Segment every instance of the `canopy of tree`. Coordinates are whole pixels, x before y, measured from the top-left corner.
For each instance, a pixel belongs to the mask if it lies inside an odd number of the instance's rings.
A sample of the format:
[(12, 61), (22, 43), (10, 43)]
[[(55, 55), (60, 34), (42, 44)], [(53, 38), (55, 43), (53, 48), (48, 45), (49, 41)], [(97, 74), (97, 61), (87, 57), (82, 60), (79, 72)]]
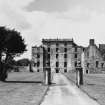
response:
[[(10, 61), (11, 62), (15, 56), (19, 56), (20, 54), (24, 53), (25, 50), (26, 52), (26, 45), (24, 40), (20, 34), (20, 32), (17, 32), (17, 31), (13, 29), (9, 29), (4, 27), (0, 27), (0, 80), (4, 81), (6, 76), (5, 76), (7, 72), (7, 68), (6, 68)], [(5, 54), (5, 60), (3, 57)]]
[(28, 66), (30, 64), (30, 60), (26, 58), (22, 58), (24, 59), (21, 59), (16, 62), (17, 66)]

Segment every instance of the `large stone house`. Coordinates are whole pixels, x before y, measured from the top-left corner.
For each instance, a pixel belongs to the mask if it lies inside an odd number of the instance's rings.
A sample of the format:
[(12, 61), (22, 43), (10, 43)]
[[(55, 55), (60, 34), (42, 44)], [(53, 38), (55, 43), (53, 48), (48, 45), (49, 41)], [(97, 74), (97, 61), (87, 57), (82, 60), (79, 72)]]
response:
[(82, 47), (77, 45), (74, 41), (73, 39), (42, 39), (42, 46), (37, 47), (37, 46), (32, 47), (32, 55), (33, 69), (36, 71), (43, 71), (44, 64), (46, 61), (44, 56), (46, 52), (47, 53), (47, 57), (49, 62), (49, 67), (50, 67), (52, 72), (57, 72), (59, 70), (61, 72), (66, 72), (70, 71), (68, 72), (75, 70), (76, 65), (78, 60), (81, 60)]
[[(58, 72), (56, 71), (64, 72), (68, 72), (75, 71), (75, 70), (77, 63), (78, 60), (82, 62), (81, 63), (83, 70), (84, 73), (100, 73), (105, 72), (105, 44), (99, 44), (99, 47), (95, 44), (94, 39), (90, 39), (88, 47), (85, 47), (79, 46), (75, 43), (73, 39), (42, 39), (42, 45), (40, 46), (33, 46), (32, 49), (32, 58), (33, 70), (36, 71), (43, 71), (43, 70), (47, 62), (48, 64), (48, 65), (51, 69), (52, 72)], [(47, 55), (47, 59), (45, 59), (46, 57)]]
[(90, 39), (89, 46), (85, 48), (84, 47), (83, 56), (84, 54), (83, 59), (83, 65), (84, 73), (101, 73), (105, 71), (105, 44), (99, 44), (99, 47), (95, 44), (94, 39)]
[(34, 71), (39, 71), (37, 72), (42, 71), (43, 71), (43, 53), (44, 55), (43, 51), (43, 47), (41, 46), (33, 46), (32, 49), (32, 66)]

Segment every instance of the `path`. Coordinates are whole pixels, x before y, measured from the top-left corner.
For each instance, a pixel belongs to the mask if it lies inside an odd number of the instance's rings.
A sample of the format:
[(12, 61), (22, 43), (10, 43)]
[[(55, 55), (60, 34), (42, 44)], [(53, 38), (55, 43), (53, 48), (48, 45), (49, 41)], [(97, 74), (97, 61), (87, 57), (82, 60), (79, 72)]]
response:
[(55, 74), (54, 73), (53, 82), (53, 83), (57, 83), (56, 84), (51, 86), (46, 96), (45, 97), (45, 98), (41, 105), (100, 105), (97, 103), (89, 97), (84, 93), (81, 91), (75, 86), (71, 83), (70, 82), (65, 76), (59, 73)]

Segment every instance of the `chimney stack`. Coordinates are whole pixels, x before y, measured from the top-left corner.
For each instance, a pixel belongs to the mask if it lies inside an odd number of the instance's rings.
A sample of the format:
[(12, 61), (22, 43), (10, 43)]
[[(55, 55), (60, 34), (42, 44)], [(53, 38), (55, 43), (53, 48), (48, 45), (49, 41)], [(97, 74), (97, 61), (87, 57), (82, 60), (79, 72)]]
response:
[(89, 45), (90, 43), (90, 45), (94, 45), (94, 39), (90, 39)]

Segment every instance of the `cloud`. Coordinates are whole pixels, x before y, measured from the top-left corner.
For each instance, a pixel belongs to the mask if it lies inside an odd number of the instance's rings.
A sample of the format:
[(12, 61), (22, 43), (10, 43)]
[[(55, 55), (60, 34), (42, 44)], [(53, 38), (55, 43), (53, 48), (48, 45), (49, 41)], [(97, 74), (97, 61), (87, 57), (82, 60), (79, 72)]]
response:
[(57, 18), (61, 19), (70, 20), (72, 21), (70, 22), (82, 22), (89, 21), (91, 19), (92, 13), (93, 12), (91, 12), (87, 9), (83, 7), (82, 7), (79, 6), (75, 7), (71, 9), (68, 11), (67, 11), (60, 13), (55, 13)]
[(29, 11), (37, 11), (52, 12), (62, 12), (67, 11), (78, 6), (88, 8), (86, 9), (98, 11), (100, 12), (105, 11), (105, 0), (33, 0), (27, 7), (26, 5), (26, 9)]
[[(31, 55), (31, 46), (33, 46), (37, 44), (41, 44), (41, 39), (44, 38), (71, 38), (73, 37), (75, 42), (78, 44), (83, 45), (87, 45), (89, 38), (95, 38), (99, 41), (97, 42), (105, 42), (104, 38), (105, 32), (104, 28), (105, 26), (105, 16), (104, 11), (105, 9), (104, 4), (105, 6), (105, 1), (103, 0), (0, 0), (0, 24), (3, 25), (10, 26), (12, 27), (20, 30), (28, 45), (28, 49), (29, 51), (23, 56), (26, 57), (30, 57)], [(91, 33), (94, 33), (94, 35), (92, 34), (91, 36)]]
[(100, 13), (98, 14), (103, 13), (101, 14), (105, 13), (105, 0), (34, 0), (30, 2), (29, 5), (25, 6), (25, 8), (28, 12), (32, 12), (32, 13), (37, 11), (40, 12), (48, 13), (48, 14), (53, 16), (54, 17), (61, 19), (61, 18), (66, 20), (68, 19), (75, 22), (89, 21), (87, 20), (91, 19), (92, 14), (95, 12)]
[(69, 6), (68, 2), (69, 4), (69, 0), (33, 0), (26, 8), (28, 9), (26, 10), (32, 11), (37, 10), (35, 11), (39, 11), (52, 12), (56, 12), (54, 11), (59, 12), (60, 12), (64, 11), (68, 9), (68, 4)]
[[(30, 41), (27, 40), (30, 38), (27, 38), (28, 36), (27, 32), (24, 31), (28, 31), (30, 30), (31, 32), (32, 24), (28, 21), (27, 16), (27, 12), (24, 11), (23, 7), (27, 5), (30, 1), (33, 1), (31, 0), (20, 0), (22, 1), (18, 0), (0, 0), (0, 26), (5, 26), (10, 28), (14, 28), (19, 31), (20, 31), (22, 36), (23, 36), (23, 39), (24, 37), (26, 42), (28, 45), (28, 49), (29, 47)], [(29, 53), (28, 51), (26, 55), (29, 56), (30, 51)]]
[(13, 4), (9, 2), (11, 1), (9, 0), (6, 1), (4, 0), (5, 1), (1, 0), (0, 3), (0, 12), (1, 16), (0, 19), (0, 23), (3, 25), (10, 26), (19, 30), (22, 30), (27, 29), (31, 27), (31, 26), (30, 22), (29, 24), (24, 15), (24, 13), (21, 9), (20, 11), (20, 7), (18, 10), (18, 6), (13, 7), (15, 6), (13, 5), (14, 3)]

